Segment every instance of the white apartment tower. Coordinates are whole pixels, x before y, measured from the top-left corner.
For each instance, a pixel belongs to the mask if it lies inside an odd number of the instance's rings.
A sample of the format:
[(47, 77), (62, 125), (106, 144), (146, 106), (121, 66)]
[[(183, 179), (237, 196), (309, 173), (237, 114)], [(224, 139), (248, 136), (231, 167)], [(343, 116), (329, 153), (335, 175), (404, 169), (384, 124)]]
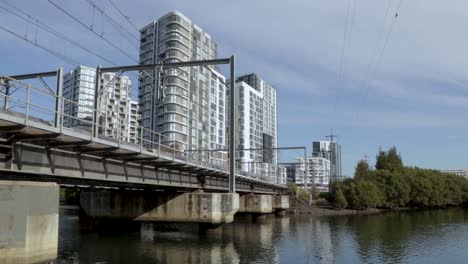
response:
[[(130, 133), (128, 128), (130, 124), (134, 124), (136, 130), (138, 116), (131, 114), (131, 91), (132, 83), (129, 77), (116, 75), (113, 73), (103, 73), (101, 76), (101, 85), (100, 89), (102, 92), (99, 109), (100, 111), (100, 134), (106, 136), (116, 138), (121, 135), (121, 140), (136, 143), (136, 133)], [(76, 127), (87, 130), (91, 130), (91, 122), (93, 118), (93, 114), (95, 93), (95, 84), (96, 72), (94, 68), (84, 66), (80, 66), (64, 75), (63, 92), (64, 100), (64, 126), (72, 127)], [(136, 108), (135, 114), (138, 112)], [(132, 107), (139, 107), (135, 105)]]
[[(225, 78), (212, 67), (187, 67), (175, 69), (166, 69), (162, 66), (140, 75), (139, 96), (141, 119), (141, 125), (145, 128), (162, 134), (161, 142), (183, 149), (197, 150), (219, 148), (225, 148), (226, 102), (226, 88), (224, 84)], [(172, 62), (215, 59), (217, 55), (217, 46), (210, 36), (181, 13), (176, 11), (167, 14), (156, 21), (152, 22), (140, 30), (140, 64), (155, 64), (163, 62)], [(225, 157), (218, 156), (205, 152), (198, 152), (198, 158), (203, 160), (224, 159)], [(160, 139), (154, 138), (149, 132), (142, 135), (147, 139), (155, 142)]]
[[(275, 88), (267, 83), (255, 74), (248, 74), (237, 78), (235, 86), (235, 90), (238, 128), (237, 139), (237, 149), (240, 149), (237, 160), (238, 164), (238, 168), (242, 173), (266, 180), (272, 182), (286, 184), (286, 169), (282, 167), (277, 167), (277, 160), (276, 151), (270, 149), (277, 147), (277, 119), (276, 92)], [(242, 150), (244, 149), (255, 149), (253, 150)]]

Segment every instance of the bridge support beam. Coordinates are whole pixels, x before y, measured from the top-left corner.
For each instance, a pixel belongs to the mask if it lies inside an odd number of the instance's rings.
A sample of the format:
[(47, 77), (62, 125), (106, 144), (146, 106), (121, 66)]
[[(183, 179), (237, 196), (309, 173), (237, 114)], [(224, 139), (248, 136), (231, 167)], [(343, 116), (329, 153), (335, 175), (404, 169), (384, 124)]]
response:
[(57, 258), (58, 238), (58, 217), (59, 195), (59, 186), (54, 183), (47, 183), (16, 181), (0, 181), (0, 263), (40, 263), (52, 261)]
[(103, 222), (111, 220), (125, 220), (149, 222), (172, 222), (201, 223), (209, 225), (216, 225), (232, 222), (235, 214), (239, 207), (239, 196), (235, 193), (206, 193), (200, 192), (182, 193), (150, 191), (106, 190), (98, 190), (96, 191), (82, 191), (80, 195), (80, 202), (82, 210), (87, 216), (99, 222)]

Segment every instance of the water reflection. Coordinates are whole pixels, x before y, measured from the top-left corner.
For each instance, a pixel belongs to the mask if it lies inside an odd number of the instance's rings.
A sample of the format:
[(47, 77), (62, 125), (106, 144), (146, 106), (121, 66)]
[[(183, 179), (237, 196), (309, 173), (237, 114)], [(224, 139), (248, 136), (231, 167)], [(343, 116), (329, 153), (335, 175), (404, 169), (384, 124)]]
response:
[(252, 223), (251, 219), (239, 219), (234, 223), (204, 234), (170, 233), (158, 233), (154, 240), (141, 239), (140, 232), (107, 234), (83, 233), (79, 232), (78, 217), (71, 215), (61, 215), (60, 222), (59, 256), (58, 263), (318, 263), (322, 264), (339, 263), (465, 263), (468, 258), (468, 211), (460, 209), (411, 212), (401, 212), (379, 215), (344, 217), (320, 217), (300, 216), (278, 217), (270, 216)]

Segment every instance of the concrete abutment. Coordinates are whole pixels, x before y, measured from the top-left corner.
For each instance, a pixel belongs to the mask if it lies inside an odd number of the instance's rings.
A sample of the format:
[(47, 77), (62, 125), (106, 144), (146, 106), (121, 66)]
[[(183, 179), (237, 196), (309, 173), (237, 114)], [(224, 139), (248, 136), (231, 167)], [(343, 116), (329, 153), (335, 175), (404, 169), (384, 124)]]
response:
[(0, 181), (0, 263), (41, 263), (55, 260), (57, 256), (58, 242), (58, 232), (59, 186), (55, 183), (47, 183), (20, 181)]

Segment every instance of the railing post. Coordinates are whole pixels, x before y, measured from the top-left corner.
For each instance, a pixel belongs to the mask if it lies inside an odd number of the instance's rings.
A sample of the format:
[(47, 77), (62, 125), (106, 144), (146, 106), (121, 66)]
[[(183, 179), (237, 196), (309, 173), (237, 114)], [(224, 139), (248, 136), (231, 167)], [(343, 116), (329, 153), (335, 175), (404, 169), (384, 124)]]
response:
[(63, 129), (64, 117), (64, 105), (65, 101), (63, 96), (62, 95), (60, 99), (61, 101), (62, 111), (60, 113), (60, 131), (62, 134)]
[(61, 100), (60, 99), (62, 96), (63, 75), (62, 73), (63, 69), (61, 67), (57, 69), (56, 80), (56, 85), (55, 104), (55, 115), (54, 124), (56, 128), (60, 128), (58, 127), (61, 126), (60, 119), (60, 114), (62, 110), (63, 112), (63, 104), (61, 104)]
[(28, 122), (29, 117), (30, 103), (30, 84), (27, 85), (26, 98), (25, 115), (25, 124), (29, 123)]
[(10, 87), (9, 80), (5, 79), (5, 90), (4, 103), (4, 107), (3, 105), (4, 110), (8, 110), (8, 99), (10, 92)]

